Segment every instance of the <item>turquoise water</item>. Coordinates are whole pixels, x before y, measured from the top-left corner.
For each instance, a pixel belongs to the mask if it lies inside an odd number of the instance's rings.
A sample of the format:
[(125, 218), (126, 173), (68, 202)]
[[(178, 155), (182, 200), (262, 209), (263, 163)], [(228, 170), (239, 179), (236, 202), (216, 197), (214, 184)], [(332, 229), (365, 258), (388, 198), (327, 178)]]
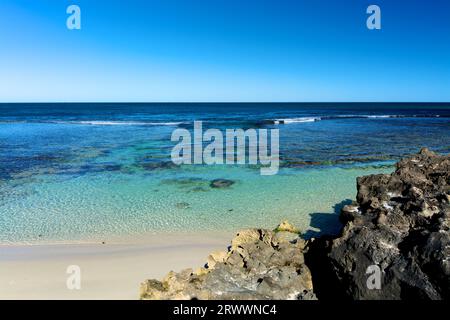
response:
[[(80, 241), (107, 241), (111, 238), (160, 233), (233, 231), (245, 227), (275, 227), (282, 219), (288, 219), (303, 231), (307, 237), (323, 233), (336, 233), (340, 227), (337, 213), (340, 207), (356, 197), (356, 176), (392, 171), (394, 162), (404, 155), (416, 152), (424, 146), (446, 153), (450, 152), (449, 107), (440, 105), (433, 107), (417, 105), (409, 109), (374, 105), (342, 106), (269, 105), (253, 106), (234, 104), (228, 107), (181, 105), (172, 106), (144, 105), (83, 106), (77, 105), (0, 105), (0, 243)], [(178, 127), (189, 128), (194, 119), (204, 120), (207, 126), (220, 128), (279, 128), (282, 167), (276, 176), (261, 176), (258, 167), (221, 165), (212, 166), (192, 165), (175, 166), (170, 160), (170, 151), (175, 144), (170, 141), (171, 132)], [(213, 179), (228, 179), (236, 182), (228, 188), (212, 188), (210, 184)], [(283, 124), (275, 124), (273, 119), (291, 119)], [(310, 121), (311, 116), (321, 120)]]
[[(140, 171), (132, 174), (114, 173), (93, 173), (71, 178), (45, 175), (34, 177), (32, 181), (17, 186), (2, 206), (4, 212), (15, 213), (0, 216), (1, 233), (0, 242), (21, 242), (69, 240), (105, 240), (110, 236), (165, 232), (233, 231), (243, 227), (263, 227), (272, 228), (283, 219), (288, 219), (303, 230), (320, 231), (330, 233), (337, 232), (339, 225), (334, 206), (346, 199), (353, 199), (355, 195), (355, 180), (357, 176), (378, 172), (387, 172), (391, 169), (351, 169), (331, 168), (319, 170), (313, 169), (300, 170), (294, 169), (284, 169), (276, 176), (261, 176), (258, 171), (236, 167), (222, 166), (209, 168), (201, 167), (187, 167), (176, 170), (166, 170), (149, 174)], [(210, 179), (225, 178), (237, 181), (231, 187), (224, 189), (210, 188)], [(310, 226), (312, 218), (314, 223)]]

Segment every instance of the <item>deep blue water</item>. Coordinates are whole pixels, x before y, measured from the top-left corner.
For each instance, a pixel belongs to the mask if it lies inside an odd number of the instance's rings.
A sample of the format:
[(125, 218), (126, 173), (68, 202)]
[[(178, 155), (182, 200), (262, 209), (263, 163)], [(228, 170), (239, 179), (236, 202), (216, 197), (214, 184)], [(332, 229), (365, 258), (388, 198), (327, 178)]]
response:
[[(205, 128), (280, 128), (281, 161), (284, 166), (326, 165), (361, 163), (389, 160), (396, 160), (425, 146), (439, 152), (450, 153), (450, 104), (353, 104), (239, 103), (199, 103), (180, 104), (176, 103), (134, 104), (115, 103), (111, 104), (86, 104), (0, 104), (0, 178), (6, 179), (10, 174), (25, 170), (29, 167), (51, 165), (65, 167), (60, 163), (76, 156), (80, 150), (91, 147), (107, 152), (121, 145), (131, 145), (145, 139), (159, 142), (150, 152), (155, 156), (152, 163), (169, 161), (170, 149), (173, 145), (170, 141), (170, 134), (175, 127), (191, 128), (193, 120), (203, 120)], [(111, 168), (122, 163), (110, 164)], [(286, 123), (276, 124), (278, 119)], [(89, 165), (85, 163), (85, 169), (89, 170)]]

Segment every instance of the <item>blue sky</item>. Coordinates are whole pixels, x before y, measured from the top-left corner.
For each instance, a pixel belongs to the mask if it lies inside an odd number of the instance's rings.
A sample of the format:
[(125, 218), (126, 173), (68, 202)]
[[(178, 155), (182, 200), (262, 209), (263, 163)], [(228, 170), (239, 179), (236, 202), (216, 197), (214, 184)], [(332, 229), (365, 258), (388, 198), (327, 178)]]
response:
[[(425, 1), (305, 0), (290, 1), (282, 0), (151, 0), (146, 1), (86, 0), (0, 0), (0, 102), (91, 101), (368, 101), (450, 101), (450, 0)], [(82, 30), (66, 29), (66, 7), (75, 3), (81, 7)], [(382, 30), (366, 29), (366, 9), (372, 3), (381, 7)]]

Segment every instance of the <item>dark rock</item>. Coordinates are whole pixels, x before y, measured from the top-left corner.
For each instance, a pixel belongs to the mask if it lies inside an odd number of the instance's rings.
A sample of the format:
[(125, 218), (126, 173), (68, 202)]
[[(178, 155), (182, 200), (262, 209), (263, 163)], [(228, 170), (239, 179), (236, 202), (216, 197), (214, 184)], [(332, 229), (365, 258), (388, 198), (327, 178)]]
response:
[(211, 181), (210, 186), (212, 188), (227, 188), (234, 184), (235, 182), (231, 180), (225, 179), (216, 179)]
[(342, 223), (353, 221), (359, 217), (360, 217), (361, 213), (359, 208), (357, 205), (351, 204), (353, 205), (346, 205), (342, 208), (341, 213), (340, 219)]
[[(332, 297), (326, 283), (320, 283), (320, 278), (332, 279), (335, 283), (334, 294), (343, 292), (350, 299), (450, 299), (450, 207), (448, 201), (450, 178), (450, 156), (441, 156), (423, 148), (418, 154), (398, 162), (394, 173), (361, 177), (357, 179), (357, 205), (343, 207), (341, 219), (346, 225), (339, 237), (320, 246), (311, 246), (306, 258), (312, 270), (314, 285), (319, 299)], [(381, 287), (370, 289), (367, 283), (370, 273), (370, 266), (377, 266), (381, 272)]]

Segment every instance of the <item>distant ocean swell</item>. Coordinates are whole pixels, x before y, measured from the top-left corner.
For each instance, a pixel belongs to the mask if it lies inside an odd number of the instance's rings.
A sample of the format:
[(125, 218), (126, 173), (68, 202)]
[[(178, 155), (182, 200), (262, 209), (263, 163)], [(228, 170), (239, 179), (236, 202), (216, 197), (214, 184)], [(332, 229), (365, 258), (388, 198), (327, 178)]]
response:
[[(218, 119), (206, 119), (202, 121), (210, 125), (216, 124), (221, 125), (242, 122), (247, 124), (252, 123), (256, 125), (277, 125), (284, 124), (305, 123), (330, 120), (361, 119), (379, 119), (412, 118), (450, 118), (450, 115), (426, 114), (419, 114), (415, 115), (338, 115), (312, 116), (285, 118), (266, 119), (256, 120), (251, 120), (247, 118)], [(107, 126), (184, 126), (192, 125), (192, 121), (132, 121), (110, 120), (44, 120), (34, 119), (32, 120), (0, 120), (0, 124), (17, 123), (40, 123), (53, 124), (76, 125)]]
[(378, 119), (401, 118), (446, 118), (450, 117), (449, 115), (433, 115), (435, 114), (426, 115), (420, 114), (422, 115), (331, 115), (327, 116), (307, 117), (303, 117), (291, 118), (268, 120), (274, 124), (285, 124), (296, 123), (313, 122), (325, 120), (350, 119)]

